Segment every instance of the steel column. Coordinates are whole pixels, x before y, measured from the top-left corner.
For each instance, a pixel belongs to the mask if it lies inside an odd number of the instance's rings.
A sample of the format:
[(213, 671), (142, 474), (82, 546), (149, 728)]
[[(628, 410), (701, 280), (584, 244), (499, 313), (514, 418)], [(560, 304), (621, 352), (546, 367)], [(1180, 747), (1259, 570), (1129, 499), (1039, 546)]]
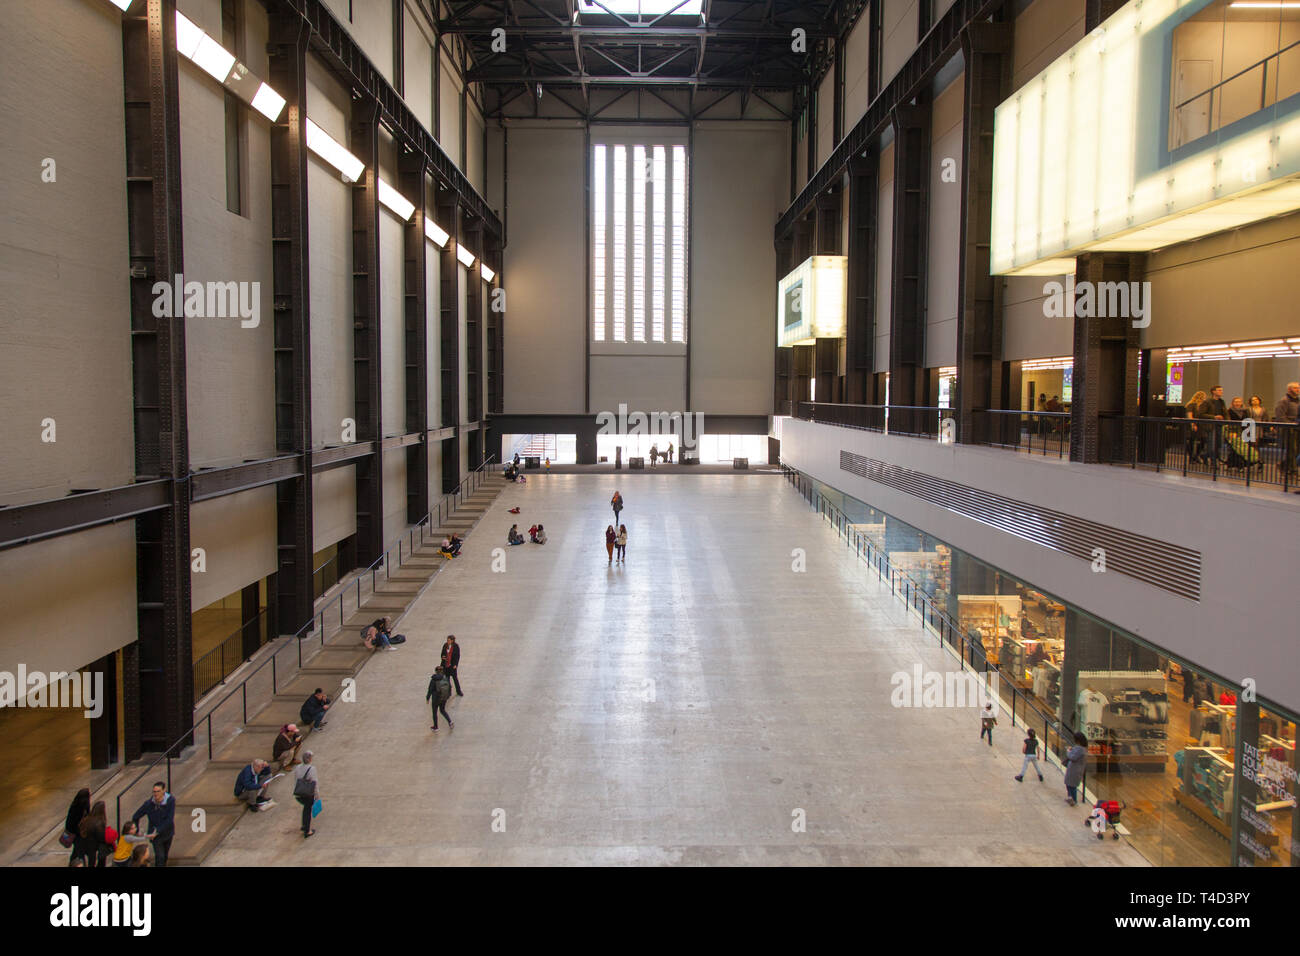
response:
[(183, 270), (178, 83), (174, 0), (138, 1), (123, 19), (123, 66), (135, 436), (135, 474), (138, 481), (160, 478), (171, 482), (170, 505), (136, 518), (137, 641), (127, 659), (135, 672), (126, 678), (126, 760), (137, 759), (144, 749), (165, 747), (193, 727), (193, 691), (190, 602), (189, 471), (183, 316), (158, 319), (152, 312), (154, 282), (174, 283)]
[(457, 251), (461, 233), (461, 208), (455, 193), (439, 184), (436, 194), (437, 220), (451, 236), (440, 256), (440, 346), (442, 427), (456, 430), (442, 444), (443, 493), (450, 493), (459, 483), (460, 464), (459, 439), (461, 420), (460, 407), (459, 314), (459, 266)]
[(1013, 23), (978, 22), (969, 24), (961, 39), (965, 61), (963, 137), (961, 183), (961, 241), (959, 246), (956, 393), (953, 404), (956, 411), (958, 439), (965, 442), (987, 441), (991, 436), (975, 434), (976, 409), (1000, 409), (1011, 396), (1003, 394), (1001, 352), (1002, 334), (1001, 281), (990, 274), (990, 246), (992, 208), (994, 111), (1009, 92), (1011, 79)]
[(402, 194), (415, 203), (416, 209), (410, 221), (403, 225), (404, 249), (404, 354), (406, 391), (406, 432), (419, 434), (422, 440), (406, 447), (407, 523), (416, 523), (429, 513), (428, 452), (428, 337), (427, 240), (425, 234), (425, 222), (428, 215), (428, 187), (425, 157), (417, 152), (403, 151), (399, 157), (399, 183)]
[[(1138, 403), (1138, 371), (1139, 335), (1129, 315), (1079, 317), (1076, 310), (1074, 321), (1073, 390), (1071, 409), (1070, 460), (1094, 463), (1100, 461), (1101, 415), (1136, 416)], [(1145, 276), (1146, 253), (1091, 253), (1076, 258), (1076, 287), (1082, 289), (1081, 283), (1088, 281), (1095, 291), (1102, 282), (1141, 282)], [(1122, 436), (1107, 436), (1114, 440), (1122, 440), (1121, 460), (1130, 461), (1136, 436), (1134, 423), (1126, 422)]]
[(285, 110), (270, 129), (274, 379), (277, 452), (299, 458), (298, 476), (276, 483), (277, 570), (274, 576), (276, 623), (295, 628), (313, 617), (313, 530), (310, 326), (306, 120), (306, 68), (310, 31), (308, 23), (296, 13), (278, 8), (269, 17), (268, 59), (271, 85), (286, 98)]
[(917, 104), (897, 106), (894, 116), (894, 194), (890, 344), (890, 404), (918, 406), (926, 405), (924, 366), (924, 338), (928, 220), (929, 160), (931, 124), (931, 110), (928, 98), (918, 98)]
[(356, 501), (358, 562), (366, 567), (383, 553), (383, 476), (382, 421), (380, 280), (378, 179), (380, 106), (377, 101), (354, 103), (351, 128), (352, 150), (366, 165), (363, 177), (351, 189), (352, 226), (354, 365), (356, 439), (376, 442), (373, 455), (356, 461)]
[(876, 287), (878, 193), (878, 151), (869, 148), (865, 156), (858, 157), (850, 164), (847, 197), (849, 228), (847, 257), (846, 392), (845, 400), (852, 403), (867, 403), (869, 399), (869, 382), (874, 363)]

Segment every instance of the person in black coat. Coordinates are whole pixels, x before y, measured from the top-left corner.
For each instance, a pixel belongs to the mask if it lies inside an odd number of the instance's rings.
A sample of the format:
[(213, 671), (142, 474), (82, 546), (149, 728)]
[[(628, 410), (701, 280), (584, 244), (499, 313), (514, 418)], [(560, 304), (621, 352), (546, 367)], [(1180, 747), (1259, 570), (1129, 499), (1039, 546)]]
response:
[(441, 659), (444, 673), (448, 678), (454, 682), (457, 696), (464, 696), (458, 678), (458, 666), (460, 658), (460, 647), (456, 642), (455, 635), (448, 635), (442, 651)]
[(330, 705), (329, 699), (321, 688), (316, 688), (312, 695), (305, 701), (300, 709), (300, 718), (303, 723), (308, 723), (315, 729), (319, 729), (325, 725), (324, 716)]
[(78, 791), (69, 807), (65, 820), (65, 832), (73, 838), (73, 844), (69, 859), (69, 866), (72, 866), (84, 848), (77, 845), (77, 841), (80, 836), (80, 824), (89, 812), (91, 808), (91, 792), (87, 787)]

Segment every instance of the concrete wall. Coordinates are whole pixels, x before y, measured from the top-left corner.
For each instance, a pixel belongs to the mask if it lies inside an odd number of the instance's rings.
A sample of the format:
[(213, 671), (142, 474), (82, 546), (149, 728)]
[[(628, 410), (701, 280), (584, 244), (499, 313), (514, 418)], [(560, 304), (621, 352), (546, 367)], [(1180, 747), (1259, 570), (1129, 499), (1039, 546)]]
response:
[(191, 607), (197, 610), (277, 571), (276, 492), (272, 485), (197, 503), (191, 507), (191, 548), (204, 548), (206, 571), (199, 573), (191, 571)]
[(773, 283), (755, 280), (776, 275), (772, 225), (784, 210), (788, 168), (785, 129), (778, 125), (700, 124), (694, 135), (693, 239), (690, 248), (692, 282), (691, 323), (691, 410), (712, 414), (767, 414), (771, 409), (776, 313)]
[[(0, 201), (5, 247), (0, 259), (0, 386), (0, 503), (17, 503), (61, 496), (71, 489), (109, 487), (130, 482), (134, 471), (128, 281), (125, 264), (127, 236), (120, 13), (110, 5), (60, 1), (55, 16), (43, 4), (11, 4), (6, 10), (4, 52), (0, 57), (0, 83), (6, 90), (40, 94), (0, 97), (0, 127), (6, 132), (0, 155)], [(42, 419), (54, 418), (56, 442), (42, 442)], [(53, 159), (55, 182), (42, 182), (43, 160)], [(51, 122), (60, 116), (77, 116), (77, 122)]]
[(1067, 51), (1084, 36), (1085, 16), (1085, 0), (1035, 0), (1015, 19), (1014, 31), (1012, 92), (1018, 89)]
[(1003, 280), (1003, 359), (1008, 361), (1031, 358), (1059, 357), (1073, 354), (1073, 318), (1045, 317), (1043, 287), (1048, 282), (1064, 283), (1064, 276), (1052, 277), (1008, 277)]
[[(932, 114), (931, 167), (929, 207), (925, 348), (925, 365), (930, 368), (956, 365), (957, 352), (957, 321), (961, 234), (962, 150), (964, 95), (964, 74), (959, 74), (934, 99)], [(945, 182), (943, 172), (948, 159), (953, 160), (954, 170)]]
[[(259, 282), (260, 317), (258, 326), (244, 329), (239, 318), (186, 318), (187, 396), (190, 453), (192, 466), (236, 463), (246, 458), (270, 457), (275, 451), (273, 340), (273, 280), (271, 259), (269, 121), (251, 108), (240, 111), (248, 145), (243, 163), (243, 215), (227, 209), (224, 90), (199, 68), (182, 57), (178, 73), (185, 281)], [(267, 76), (267, 18), (262, 6), (245, 4), (244, 60), (255, 74)], [(211, 0), (193, 0), (180, 4), (182, 11), (212, 35), (221, 36), (220, 4)]]
[(1151, 325), (1140, 333), (1143, 347), (1209, 344), (1300, 335), (1293, 283), (1296, 262), (1300, 262), (1300, 214), (1292, 214), (1152, 253), (1147, 261), (1153, 307)]
[(587, 328), (585, 279), (586, 267), (584, 176), (584, 134), (581, 128), (556, 128), (554, 124), (542, 129), (511, 126), (506, 157), (509, 170), (509, 241), (505, 251), (507, 306), (505, 330), (505, 411), (520, 413), (544, 409), (558, 413), (584, 412), (584, 362)]
[[(1294, 569), (1300, 561), (1300, 511), (1293, 497), (1275, 493), (1250, 494), (1193, 480), (1184, 481), (1102, 465), (1083, 465), (1029, 457), (987, 448), (936, 443), (791, 420), (784, 425), (781, 457), (798, 468), (1019, 578), (1229, 680), (1255, 679), (1260, 694), (1290, 708), (1300, 707), (1300, 656), (1295, 655), (1295, 606), (1283, 597), (1293, 590)], [(907, 494), (839, 469), (841, 449), (888, 461), (894, 464), (1193, 549), (1202, 554), (1201, 599), (1194, 602), (1118, 573), (1093, 573), (1088, 562), (995, 529)]]
[(123, 522), (32, 544), (27, 547), (0, 552), (0, 607), (5, 608), (5, 626), (0, 633), (0, 670), (14, 673), (20, 662), (30, 671), (74, 670), (136, 640), (136, 596), (134, 523)]
[(870, 106), (869, 85), (870, 15), (865, 9), (849, 34), (844, 46), (845, 58), (845, 132), (850, 131)]
[(422, 16), (416, 14), (414, 0), (406, 0), (404, 11), (403, 56), (405, 72), (403, 98), (408, 106), (424, 126), (431, 132), (435, 130), (433, 107), (434, 102), (433, 37)]
[(919, 9), (918, 0), (883, 0), (882, 23), (882, 34), (881, 89), (885, 88), (914, 52), (918, 41)]
[[(311, 153), (308, 158), (308, 237), (311, 362), (313, 382), (324, 385), (312, 388), (312, 438), (314, 447), (340, 444), (343, 419), (355, 417), (355, 389), (353, 363), (353, 313), (351, 217), (350, 188), (333, 168)], [(308, 114), (315, 123), (341, 143), (348, 143), (348, 95), (314, 58), (308, 62)]]

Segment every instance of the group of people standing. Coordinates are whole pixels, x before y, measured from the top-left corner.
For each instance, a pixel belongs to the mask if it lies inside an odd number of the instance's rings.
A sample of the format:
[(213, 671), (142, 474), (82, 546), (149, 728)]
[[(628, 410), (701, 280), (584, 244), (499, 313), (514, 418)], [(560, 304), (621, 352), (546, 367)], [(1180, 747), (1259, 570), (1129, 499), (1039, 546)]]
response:
[(609, 564), (614, 563), (615, 555), (615, 549), (617, 549), (617, 558), (620, 563), (625, 563), (625, 555), (628, 536), (626, 526), (618, 521), (625, 504), (620, 492), (616, 490), (611, 500), (611, 506), (614, 513), (615, 523), (606, 527), (605, 540)]

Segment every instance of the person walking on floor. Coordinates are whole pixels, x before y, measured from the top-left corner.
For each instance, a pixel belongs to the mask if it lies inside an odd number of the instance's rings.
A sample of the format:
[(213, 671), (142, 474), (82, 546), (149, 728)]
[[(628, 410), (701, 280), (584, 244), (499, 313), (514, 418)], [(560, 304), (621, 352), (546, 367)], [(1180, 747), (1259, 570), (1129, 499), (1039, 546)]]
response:
[(445, 704), (450, 697), (451, 686), (444, 672), (444, 668), (440, 665), (435, 670), (430, 680), (426, 694), (426, 700), (432, 702), (432, 721), (431, 730), (438, 732), (438, 714), (440, 710), (446, 720), (450, 731), (454, 729), (454, 724), (446, 710)]
[(618, 556), (618, 560), (625, 564), (625, 556), (627, 541), (627, 530), (625, 525), (620, 525), (616, 541)]
[(986, 703), (980, 714), (981, 724), (981, 731), (980, 738), (982, 741), (987, 734), (989, 747), (992, 747), (992, 731), (997, 722), (996, 715), (993, 704), (990, 702)]
[(1026, 771), (1032, 764), (1034, 770), (1041, 783), (1044, 779), (1038, 764), (1038, 748), (1039, 742), (1033, 729), (1029, 728), (1021, 750), (1024, 756), (1020, 773), (1013, 778), (1018, 782), (1022, 782)]
[(294, 771), (295, 780), (293, 793), (296, 801), (303, 807), (301, 829), (305, 839), (316, 833), (312, 824), (314, 805), (320, 796), (317, 771), (313, 763), (313, 751), (303, 751), (302, 762)]
[[(617, 536), (613, 526), (608, 525), (605, 534), (605, 541), (608, 558), (608, 564), (612, 565)], [(89, 798), (87, 793), (87, 802)]]
[(1070, 806), (1076, 806), (1078, 798), (1077, 790), (1083, 779), (1087, 756), (1087, 738), (1081, 733), (1076, 732), (1073, 739), (1074, 743), (1066, 752), (1065, 787), (1067, 792), (1066, 803)]
[(624, 501), (620, 492), (616, 490), (611, 500), (611, 504), (614, 514), (614, 524), (618, 524), (620, 514), (624, 507)]
[(443, 672), (449, 680), (454, 682), (457, 696), (464, 696), (458, 680), (458, 666), (460, 658), (460, 647), (457, 643), (454, 635), (448, 635), (441, 654)]
[(157, 781), (153, 785), (151, 798), (142, 805), (130, 819), (138, 825), (141, 818), (148, 818), (150, 825), (150, 830), (153, 835), (152, 852), (155, 867), (165, 867), (174, 835), (175, 798), (167, 792), (165, 782)]

